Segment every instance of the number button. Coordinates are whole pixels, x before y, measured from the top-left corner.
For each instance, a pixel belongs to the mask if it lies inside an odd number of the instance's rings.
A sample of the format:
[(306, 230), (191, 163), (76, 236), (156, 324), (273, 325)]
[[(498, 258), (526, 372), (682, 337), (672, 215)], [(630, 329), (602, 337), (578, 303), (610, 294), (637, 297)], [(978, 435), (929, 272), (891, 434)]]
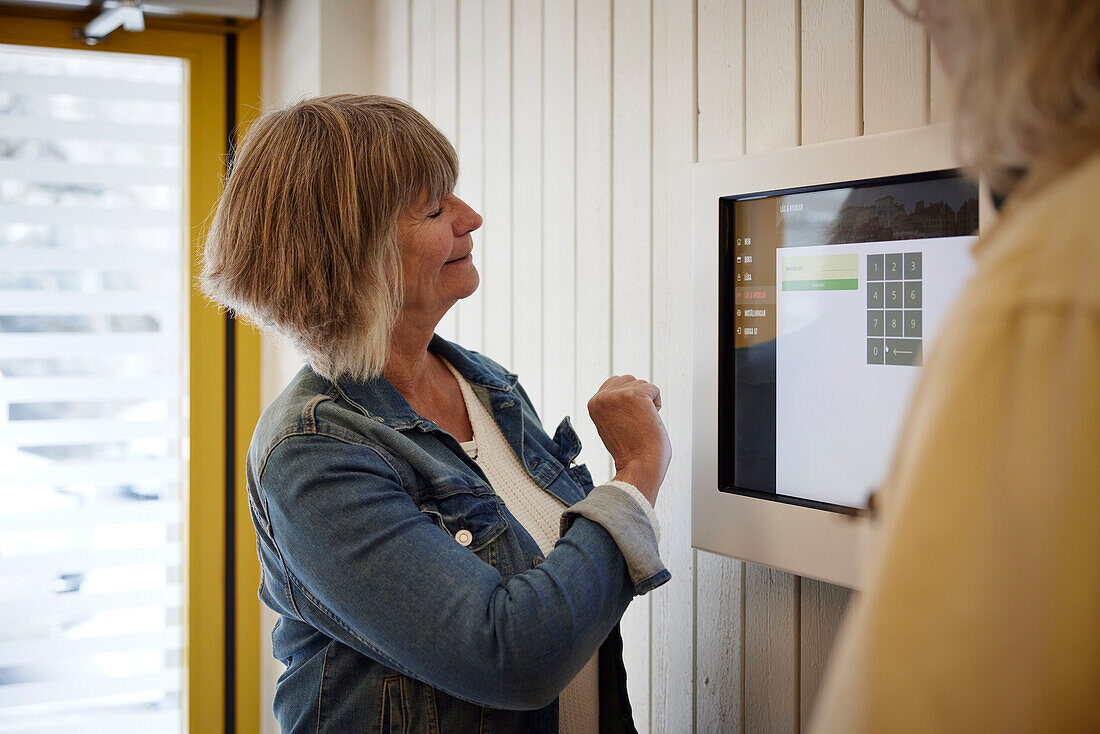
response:
[(884, 320), (885, 313), (881, 310), (867, 310), (867, 336), (884, 336)]
[(904, 268), (903, 267), (903, 255), (900, 253), (885, 254), (885, 266), (886, 280), (899, 280), (903, 279)]
[(880, 254), (876, 255), (867, 255), (867, 275), (866, 279), (869, 281), (879, 281), (884, 280), (884, 255)]
[(887, 283), (885, 286), (885, 306), (888, 308), (902, 308), (903, 288), (901, 283)]
[(868, 283), (868, 287), (867, 304), (868, 308), (884, 308), (884, 292), (885, 284), (880, 282), (878, 283)]
[(920, 308), (922, 305), (922, 283), (919, 281), (905, 282), (905, 308)]
[(920, 279), (922, 276), (922, 252), (904, 253), (904, 277), (907, 279)]
[(914, 311), (905, 311), (904, 320), (904, 337), (922, 337), (922, 312), (918, 310)]
[(887, 311), (885, 315), (885, 335), (899, 337), (903, 335), (903, 315), (902, 311)]
[(885, 363), (884, 354), (884, 340), (880, 338), (869, 338), (867, 341), (867, 363), (881, 365)]

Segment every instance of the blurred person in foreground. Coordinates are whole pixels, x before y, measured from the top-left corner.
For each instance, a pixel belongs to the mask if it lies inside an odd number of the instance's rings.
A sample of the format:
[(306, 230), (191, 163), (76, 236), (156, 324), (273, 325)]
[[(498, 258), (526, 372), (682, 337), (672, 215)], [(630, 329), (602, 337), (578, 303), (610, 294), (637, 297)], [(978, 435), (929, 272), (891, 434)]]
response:
[(976, 269), (929, 358), (881, 498), (880, 536), (865, 590), (846, 621), (816, 710), (814, 733), (902, 732), (1100, 732), (1100, 254), (1100, 1), (1086, 0), (922, 0), (913, 8), (956, 86), (961, 153), (1006, 199), (996, 222), (975, 246)]
[(670, 574), (658, 558), (654, 504), (671, 455), (657, 387), (629, 376), (610, 378), (589, 403), (590, 414), (617, 467), (613, 481), (594, 488), (588, 470), (574, 462), (581, 446), (567, 418), (549, 437), (515, 376), (490, 359), (434, 335), (436, 324), (457, 301), (472, 294), (480, 282), (471, 254), (481, 217), (453, 193), (458, 171), (457, 155), (445, 137), (412, 107), (386, 97), (341, 95), (308, 100), (261, 116), (242, 144), (217, 210), (206, 246), (203, 285), (216, 300), (246, 318), (287, 337), (309, 362), (261, 415), (246, 459), (248, 494), (262, 571), (261, 599), (280, 616), (272, 634), (274, 654), (288, 666), (277, 684), (273, 709), (283, 732), (635, 732), (627, 697), (618, 622), (631, 599), (665, 582)]

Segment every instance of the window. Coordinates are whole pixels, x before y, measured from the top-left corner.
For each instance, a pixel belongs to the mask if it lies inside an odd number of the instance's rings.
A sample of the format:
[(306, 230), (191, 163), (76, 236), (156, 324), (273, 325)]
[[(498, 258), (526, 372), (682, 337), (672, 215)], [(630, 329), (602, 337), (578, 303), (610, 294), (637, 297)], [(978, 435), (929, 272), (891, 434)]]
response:
[(259, 411), (258, 338), (205, 302), (193, 286), (199, 244), (224, 173), (229, 129), (258, 108), (259, 27), (151, 28), (141, 33), (119, 33), (94, 51), (70, 38), (76, 22), (0, 15), (0, 731), (252, 732), (259, 727), (257, 562), (243, 489), (243, 451)]
[(185, 335), (188, 244), (183, 234), (185, 62), (180, 59), (0, 45), (0, 388), (0, 589), (0, 707), (6, 724), (27, 729), (49, 723), (91, 731), (99, 723), (151, 732), (181, 731), (183, 556), (181, 533), (186, 491), (187, 341)]

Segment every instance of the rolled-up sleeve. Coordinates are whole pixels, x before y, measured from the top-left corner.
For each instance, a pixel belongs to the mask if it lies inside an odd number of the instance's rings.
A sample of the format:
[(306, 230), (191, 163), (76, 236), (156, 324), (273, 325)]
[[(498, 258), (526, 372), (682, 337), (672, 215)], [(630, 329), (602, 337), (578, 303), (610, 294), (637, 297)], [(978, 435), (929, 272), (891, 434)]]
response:
[(568, 508), (562, 515), (561, 535), (565, 536), (579, 516), (601, 525), (613, 539), (626, 562), (627, 570), (637, 595), (644, 594), (668, 581), (672, 576), (660, 558), (658, 546), (658, 534), (655, 518), (645, 507), (646, 502), (639, 503), (633, 493), (616, 482), (598, 486), (583, 500)]

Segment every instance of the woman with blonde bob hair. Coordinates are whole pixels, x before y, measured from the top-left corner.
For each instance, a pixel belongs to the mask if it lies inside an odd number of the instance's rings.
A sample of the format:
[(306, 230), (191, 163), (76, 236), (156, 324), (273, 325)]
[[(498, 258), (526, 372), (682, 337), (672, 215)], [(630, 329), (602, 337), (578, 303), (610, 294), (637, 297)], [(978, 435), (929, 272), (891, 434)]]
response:
[(960, 151), (1006, 202), (975, 248), (976, 269), (929, 358), (882, 496), (881, 536), (868, 584), (843, 628), (815, 716), (814, 732), (1100, 732), (1100, 538), (1096, 526), (1100, 513), (1100, 1), (1085, 0), (920, 0), (903, 8), (925, 24), (944, 67), (956, 83)]
[(262, 570), (261, 599), (280, 616), (272, 635), (274, 654), (288, 666), (277, 684), (274, 709), (283, 732), (633, 732), (617, 623), (630, 601), (670, 578), (658, 555), (654, 504), (671, 455), (656, 386), (629, 376), (611, 377), (589, 402), (589, 412), (617, 468), (614, 480), (595, 488), (586, 467), (573, 463), (581, 447), (567, 417), (549, 437), (515, 376), (493, 361), (433, 334), (446, 311), (479, 286), (471, 254), (481, 217), (453, 193), (459, 167), (452, 145), (424, 117), (402, 101), (383, 97), (342, 95), (312, 99), (266, 114), (252, 126), (237, 155), (207, 239), (202, 284), (215, 301), (295, 344), (309, 362), (261, 416), (247, 458), (248, 495)]

